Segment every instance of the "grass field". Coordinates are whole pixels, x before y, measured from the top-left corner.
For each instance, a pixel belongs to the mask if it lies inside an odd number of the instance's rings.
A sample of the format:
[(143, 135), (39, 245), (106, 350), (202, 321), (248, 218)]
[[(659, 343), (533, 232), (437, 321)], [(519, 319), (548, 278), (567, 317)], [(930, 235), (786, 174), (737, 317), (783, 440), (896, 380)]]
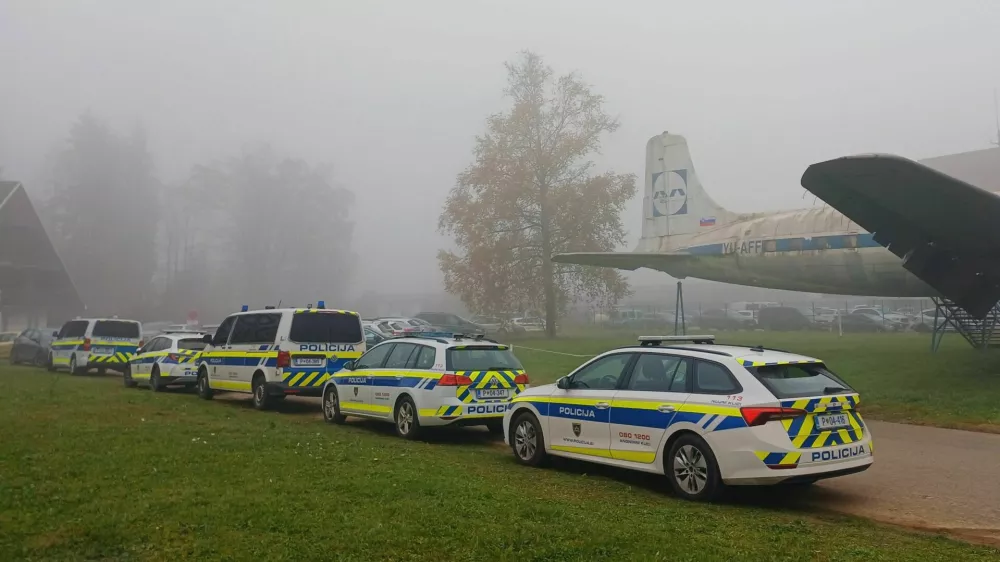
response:
[[(716, 334), (720, 343), (757, 344), (812, 356), (826, 361), (829, 367), (861, 393), (865, 415), (874, 419), (1000, 432), (1000, 353), (975, 351), (955, 334), (948, 334), (938, 353), (930, 353), (930, 336), (925, 334), (852, 334), (841, 337), (825, 332), (802, 332), (786, 333), (745, 331)], [(551, 382), (579, 365), (585, 358), (533, 351), (527, 347), (580, 355), (592, 355), (616, 346), (635, 344), (635, 335), (622, 333), (612, 335), (591, 333), (579, 337), (513, 342), (515, 352), (528, 369), (533, 383)]]
[[(433, 433), (427, 442), (405, 442), (391, 435), (389, 426), (359, 422), (337, 427), (322, 423), (316, 403), (288, 401), (278, 412), (254, 412), (246, 399), (203, 401), (188, 393), (124, 389), (118, 377), (76, 377), (25, 368), (1, 368), (0, 373), (0, 425), (0, 558), (15, 560), (209, 560), (737, 560), (997, 560), (998, 551), (849, 518), (811, 513), (798, 508), (793, 494), (744, 493), (718, 505), (695, 504), (672, 499), (662, 478), (567, 461), (545, 470), (516, 466), (509, 451), (485, 432), (472, 429)], [(538, 379), (553, 379), (562, 366), (518, 351)], [(557, 342), (548, 345), (581, 351), (596, 343)]]

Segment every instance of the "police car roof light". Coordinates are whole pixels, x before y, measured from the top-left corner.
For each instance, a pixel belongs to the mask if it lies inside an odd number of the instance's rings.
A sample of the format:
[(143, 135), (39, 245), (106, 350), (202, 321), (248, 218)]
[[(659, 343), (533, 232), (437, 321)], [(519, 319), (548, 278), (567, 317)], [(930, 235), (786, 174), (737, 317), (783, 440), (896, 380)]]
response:
[(317, 301), (317, 308), (320, 309), (324, 309), (325, 307), (325, 302), (324, 300), (321, 300)]
[(715, 335), (683, 335), (681, 336), (640, 336), (638, 339), (641, 346), (658, 346), (665, 342), (690, 342), (698, 344), (710, 344), (715, 342)]
[(249, 309), (248, 305), (242, 305), (241, 310), (241, 312), (247, 312)]

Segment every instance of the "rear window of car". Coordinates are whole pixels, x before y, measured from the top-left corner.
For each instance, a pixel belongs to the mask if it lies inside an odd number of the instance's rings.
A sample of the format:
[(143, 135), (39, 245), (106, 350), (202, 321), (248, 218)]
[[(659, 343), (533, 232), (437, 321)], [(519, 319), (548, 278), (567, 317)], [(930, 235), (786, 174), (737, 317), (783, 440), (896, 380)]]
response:
[(132, 339), (140, 339), (140, 325), (135, 322), (108, 320), (100, 320), (95, 323), (92, 333), (93, 337), (127, 338)]
[(303, 343), (347, 343), (356, 344), (364, 341), (361, 322), (358, 316), (351, 314), (327, 312), (302, 312), (304, 313), (294, 313), (289, 335), (291, 341)]
[(200, 338), (186, 338), (184, 339), (178, 340), (178, 349), (190, 350), (194, 350), (198, 351), (206, 349), (207, 344)]
[(446, 352), (446, 370), (455, 371), (517, 370), (522, 370), (523, 368), (520, 362), (508, 348), (497, 346), (465, 346), (461, 348), (449, 348)]
[(88, 325), (88, 321), (85, 320), (69, 321), (63, 326), (59, 334), (60, 339), (61, 338), (83, 337), (85, 335)]
[(855, 392), (849, 385), (829, 370), (822, 364), (815, 364), (779, 365), (762, 366), (749, 369), (753, 375), (779, 399), (814, 397)]

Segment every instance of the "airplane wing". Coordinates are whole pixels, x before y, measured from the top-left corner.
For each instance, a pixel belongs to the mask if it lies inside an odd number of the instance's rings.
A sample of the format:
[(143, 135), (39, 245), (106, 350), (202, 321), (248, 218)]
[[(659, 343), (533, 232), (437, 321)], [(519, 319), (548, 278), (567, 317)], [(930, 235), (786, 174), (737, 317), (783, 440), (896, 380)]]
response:
[(647, 268), (666, 272), (678, 278), (683, 278), (687, 276), (685, 269), (698, 258), (692, 255), (625, 252), (578, 252), (559, 254), (552, 257), (553, 262), (586, 265), (632, 270), (640, 268)]
[(895, 155), (865, 155), (845, 157), (811, 165), (802, 176), (802, 186), (873, 234), (873, 239), (903, 259), (904, 267), (936, 290), (975, 316), (983, 319), (1000, 297), (1000, 196), (913, 161)]

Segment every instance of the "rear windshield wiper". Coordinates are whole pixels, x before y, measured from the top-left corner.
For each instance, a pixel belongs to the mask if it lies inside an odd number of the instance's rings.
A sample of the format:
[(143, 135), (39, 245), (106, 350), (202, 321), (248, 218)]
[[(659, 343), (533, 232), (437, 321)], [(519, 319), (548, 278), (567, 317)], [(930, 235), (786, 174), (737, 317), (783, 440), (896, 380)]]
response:
[(832, 386), (830, 387), (825, 387), (823, 391), (825, 395), (826, 394), (834, 394), (842, 392), (846, 392), (848, 389), (841, 387)]

